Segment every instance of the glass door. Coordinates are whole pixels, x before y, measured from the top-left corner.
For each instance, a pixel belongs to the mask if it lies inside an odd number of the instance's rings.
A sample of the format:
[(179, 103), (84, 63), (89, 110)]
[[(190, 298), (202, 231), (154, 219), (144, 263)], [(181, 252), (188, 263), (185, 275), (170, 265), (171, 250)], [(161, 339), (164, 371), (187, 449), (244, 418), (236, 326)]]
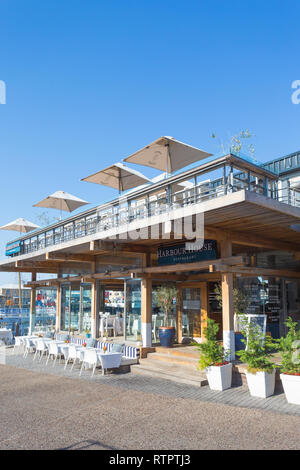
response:
[(125, 309), (125, 339), (135, 341), (141, 341), (141, 280), (131, 279), (133, 280), (126, 280), (124, 288), (125, 294), (124, 311)]
[(182, 338), (197, 339), (203, 337), (203, 330), (206, 325), (207, 309), (207, 298), (206, 283), (196, 283), (194, 284), (183, 284), (182, 287)]

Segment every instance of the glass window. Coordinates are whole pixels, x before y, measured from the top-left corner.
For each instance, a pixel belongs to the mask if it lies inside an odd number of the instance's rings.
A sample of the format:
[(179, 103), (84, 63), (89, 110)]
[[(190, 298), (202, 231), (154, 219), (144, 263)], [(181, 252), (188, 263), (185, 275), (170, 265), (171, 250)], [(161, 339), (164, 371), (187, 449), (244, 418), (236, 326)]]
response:
[(125, 338), (130, 339), (136, 341), (141, 341), (141, 281), (134, 279), (132, 280), (125, 280), (125, 294), (126, 302), (125, 300), (126, 323)]
[(79, 322), (80, 302), (80, 287), (75, 286), (77, 287), (72, 286), (71, 289), (71, 295), (70, 302), (71, 300), (70, 313), (70, 328), (73, 330), (78, 331), (79, 329)]
[(69, 326), (70, 302), (70, 285), (63, 285), (61, 288), (61, 330), (65, 331), (69, 330)]
[(80, 331), (83, 332), (87, 330), (91, 330), (91, 315), (92, 295), (91, 284), (85, 284), (83, 285), (82, 286), (82, 307), (81, 324)]

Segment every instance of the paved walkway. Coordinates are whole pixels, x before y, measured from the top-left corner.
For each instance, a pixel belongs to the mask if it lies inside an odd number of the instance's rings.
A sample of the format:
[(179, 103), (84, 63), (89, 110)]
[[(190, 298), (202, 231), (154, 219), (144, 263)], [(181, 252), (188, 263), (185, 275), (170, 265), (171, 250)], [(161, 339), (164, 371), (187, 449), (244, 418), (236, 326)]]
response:
[(300, 449), (300, 411), (297, 407), (287, 404), (282, 394), (264, 400), (250, 397), (246, 386), (238, 387), (222, 392), (211, 392), (208, 387), (200, 388), (132, 374), (114, 374), (103, 377), (98, 373), (92, 379), (90, 371), (86, 371), (80, 379), (78, 369), (64, 373), (62, 364), (56, 365), (32, 362), (32, 355), (25, 360), (19, 355), (8, 355), (6, 359), (6, 365), (0, 365), (0, 449), (80, 449), (184, 449)]
[(79, 377), (79, 365), (75, 366), (71, 372), (71, 365), (65, 371), (63, 364), (57, 362), (54, 368), (51, 361), (45, 366), (45, 358), (40, 362), (32, 360), (33, 356), (31, 353), (25, 360), (21, 354), (8, 354), (6, 357), (6, 364), (36, 372), (72, 378), (80, 380), (88, 380), (94, 383), (103, 384), (107, 384), (126, 389), (172, 397), (177, 398), (201, 400), (206, 402), (219, 403), (246, 408), (252, 408), (271, 411), (284, 414), (300, 416), (300, 406), (288, 404), (283, 393), (275, 395), (266, 399), (251, 397), (247, 385), (234, 387), (223, 392), (211, 391), (208, 386), (199, 387), (177, 383), (158, 378), (142, 376), (129, 373), (115, 373), (102, 376), (100, 371), (96, 370), (95, 376), (91, 377), (91, 370), (86, 370)]

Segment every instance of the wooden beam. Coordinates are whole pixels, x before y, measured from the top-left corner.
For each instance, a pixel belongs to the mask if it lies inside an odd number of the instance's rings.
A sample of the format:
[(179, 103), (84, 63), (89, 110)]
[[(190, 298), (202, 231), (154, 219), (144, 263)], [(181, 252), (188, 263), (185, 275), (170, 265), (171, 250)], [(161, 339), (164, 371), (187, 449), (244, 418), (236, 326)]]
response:
[(178, 264), (173, 265), (161, 266), (133, 269), (131, 271), (136, 274), (149, 273), (156, 273), (161, 274), (171, 272), (176, 272), (199, 271), (209, 269), (209, 266), (214, 265), (224, 264), (233, 265), (239, 265), (244, 264), (248, 259), (244, 256), (232, 256), (213, 260), (207, 260), (199, 262)]
[(90, 262), (91, 263), (95, 261), (95, 256), (90, 254), (79, 254), (61, 253), (50, 252), (46, 253), (45, 258), (47, 261), (51, 260), (59, 262), (64, 261), (86, 262)]
[(296, 278), (300, 278), (300, 271), (295, 271), (291, 269), (274, 269), (270, 268), (248, 267), (235, 267), (223, 265), (219, 265), (215, 267), (215, 271), (224, 272), (228, 272), (238, 274), (244, 274), (256, 276), (262, 276), (281, 277)]

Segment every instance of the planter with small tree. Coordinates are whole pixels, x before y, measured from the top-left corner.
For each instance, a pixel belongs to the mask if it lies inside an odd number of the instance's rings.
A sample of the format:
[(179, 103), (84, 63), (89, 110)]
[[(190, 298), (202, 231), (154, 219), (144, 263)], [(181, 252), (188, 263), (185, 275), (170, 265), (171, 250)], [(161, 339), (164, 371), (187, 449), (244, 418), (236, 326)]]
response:
[[(240, 320), (243, 316), (247, 310), (249, 306), (249, 299), (245, 291), (238, 288), (233, 288), (233, 301), (234, 319), (235, 341), (235, 351), (241, 350), (245, 348), (243, 339), (245, 339), (241, 330), (241, 324)], [(219, 282), (214, 291), (216, 295), (216, 299), (220, 307), (222, 308), (222, 295), (221, 286)]]
[(154, 292), (154, 299), (158, 307), (162, 309), (164, 314), (164, 326), (159, 327), (159, 337), (161, 346), (166, 347), (172, 347), (174, 341), (175, 335), (175, 327), (169, 324), (170, 317), (169, 316), (174, 304), (174, 299), (176, 299), (177, 293), (176, 287), (172, 286), (159, 286)]
[(192, 343), (200, 353), (199, 364), (198, 368), (201, 370), (205, 370), (210, 388), (213, 390), (217, 390), (222, 391), (231, 387), (232, 377), (232, 364), (228, 362), (226, 358), (229, 356), (230, 351), (225, 351), (222, 345), (217, 340), (217, 334), (219, 329), (219, 325), (213, 319), (207, 318), (207, 326), (204, 330), (205, 341), (201, 343)]
[(288, 317), (285, 323), (287, 327), (288, 331), (286, 336), (279, 339), (278, 342), (278, 350), (280, 351), (282, 360), (281, 363), (281, 372), (280, 376), (286, 398), (288, 403), (300, 405), (300, 332), (298, 323), (293, 321), (291, 317)]
[(245, 345), (245, 350), (238, 351), (237, 354), (243, 363), (247, 364), (246, 372), (246, 376), (249, 390), (251, 395), (257, 397), (265, 398), (274, 394), (275, 384), (275, 373), (276, 365), (272, 360), (272, 356), (277, 347), (275, 341), (269, 336), (264, 334), (257, 325), (246, 318), (241, 320), (242, 329), (242, 333), (245, 339), (241, 339)]

